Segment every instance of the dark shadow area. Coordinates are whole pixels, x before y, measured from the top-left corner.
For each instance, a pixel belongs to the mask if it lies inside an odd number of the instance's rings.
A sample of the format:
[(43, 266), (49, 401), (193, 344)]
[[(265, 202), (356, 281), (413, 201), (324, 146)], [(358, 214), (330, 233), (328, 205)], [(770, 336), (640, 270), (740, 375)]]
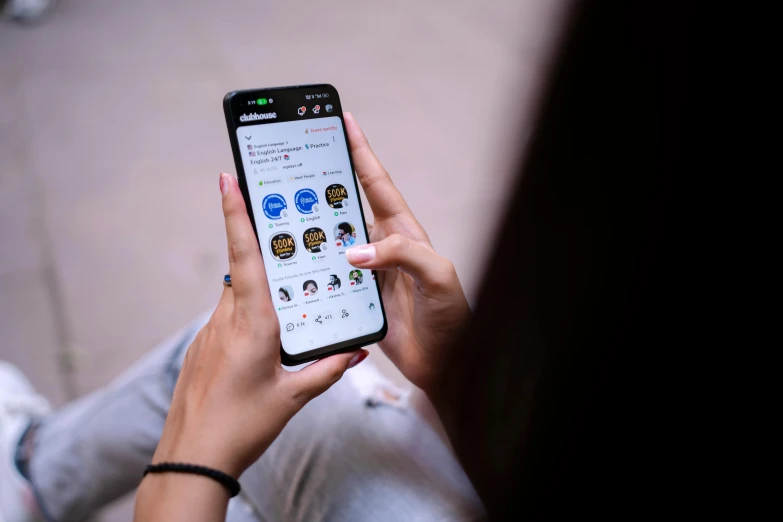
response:
[(541, 106), (539, 122), (503, 227), (497, 237), (495, 252), (471, 328), (461, 350), (477, 350), (461, 387), (456, 387), (462, 409), (459, 422), (461, 437), (455, 444), (493, 519), (555, 519), (568, 513), (615, 515), (647, 512), (673, 493), (656, 481), (659, 472), (666, 472), (662, 433), (670, 429), (656, 400), (670, 384), (658, 370), (662, 361), (677, 361), (679, 320), (671, 303), (678, 298), (676, 225), (671, 206), (672, 191), (685, 172), (683, 153), (686, 36), (684, 14), (649, 3), (589, 1), (575, 9)]

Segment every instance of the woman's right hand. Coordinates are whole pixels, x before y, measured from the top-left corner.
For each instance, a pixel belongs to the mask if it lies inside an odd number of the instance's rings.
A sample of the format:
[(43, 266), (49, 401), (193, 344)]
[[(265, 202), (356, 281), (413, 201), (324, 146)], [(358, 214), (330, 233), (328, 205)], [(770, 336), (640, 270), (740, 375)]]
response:
[(345, 113), (345, 122), (357, 175), (373, 211), (375, 220), (370, 233), (371, 244), (353, 247), (346, 252), (348, 261), (357, 268), (379, 270), (379, 281), (388, 322), (388, 335), (379, 345), (407, 379), (430, 395), (441, 385), (455, 357), (454, 351), (449, 349), (470, 319), (470, 310), (453, 264), (447, 259), (436, 253), (427, 235), (394, 185), (389, 175), (373, 152), (364, 134), (350, 113)]

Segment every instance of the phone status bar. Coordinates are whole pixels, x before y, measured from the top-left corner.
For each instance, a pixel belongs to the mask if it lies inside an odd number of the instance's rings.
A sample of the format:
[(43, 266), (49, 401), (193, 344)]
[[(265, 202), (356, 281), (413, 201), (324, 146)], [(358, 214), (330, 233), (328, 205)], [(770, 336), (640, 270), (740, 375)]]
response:
[(274, 98), (269, 97), (271, 98), (260, 98), (249, 100), (246, 101), (247, 105), (264, 105), (273, 104), (274, 102)]
[(232, 94), (229, 117), (233, 120), (234, 126), (253, 125), (326, 117), (341, 114), (339, 95), (331, 90), (326, 86), (314, 86), (307, 88), (281, 88), (261, 89), (249, 91), (238, 91)]

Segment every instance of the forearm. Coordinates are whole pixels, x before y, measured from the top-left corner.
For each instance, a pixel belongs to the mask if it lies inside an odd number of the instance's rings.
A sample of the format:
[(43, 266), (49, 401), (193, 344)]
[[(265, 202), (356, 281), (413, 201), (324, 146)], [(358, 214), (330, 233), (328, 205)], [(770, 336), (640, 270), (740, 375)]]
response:
[[(522, 330), (518, 331), (508, 330), (504, 336), (494, 335), (492, 356), (488, 356), (486, 334), (495, 319), (491, 312), (486, 308), (473, 318), (474, 325), (462, 338), (444, 376), (428, 393), (447, 433), (455, 453), (490, 515), (507, 513), (515, 499), (512, 489), (525, 469), (523, 462), (531, 429), (533, 410), (542, 393), (548, 392), (541, 384), (548, 363), (555, 359), (547, 351), (547, 346)], [(524, 337), (526, 342), (522, 346), (518, 337)]]
[[(224, 521), (230, 496), (226, 487), (212, 478), (197, 474), (168, 471), (157, 473), (149, 473), (145, 476), (137, 493), (134, 520), (138, 522), (157, 521), (188, 521), (201, 522)], [(174, 395), (174, 400), (168, 414), (164, 430), (152, 460), (153, 465), (169, 462), (199, 465), (221, 471), (235, 477), (240, 476), (243, 468), (234, 462), (230, 448), (232, 444), (224, 442), (221, 434), (212, 432), (202, 421), (207, 418), (193, 405), (199, 403), (191, 392), (192, 403), (182, 399), (182, 386), (187, 383), (188, 376), (178, 382)], [(221, 423), (213, 423), (213, 427)]]
[(441, 375), (425, 392), (432, 405), (453, 450), (468, 477), (487, 508), (491, 503), (492, 489), (496, 468), (489, 463), (490, 457), (486, 444), (491, 430), (489, 418), (495, 416), (487, 410), (490, 404), (482, 390), (494, 389), (492, 383), (482, 382), (482, 366), (478, 350), (469, 349), (464, 346), (480, 347), (480, 344), (463, 344), (460, 353), (448, 365), (448, 371)]
[(461, 391), (453, 387), (444, 385), (435, 389), (424, 390), (425, 394), (436, 414), (441, 426), (440, 427), (445, 434), (450, 444), (459, 458), (460, 439), (459, 426), (459, 403), (461, 399)]
[(229, 493), (224, 486), (210, 478), (198, 475), (178, 473), (147, 474), (137, 492), (134, 516), (134, 522), (164, 521), (201, 522), (221, 522), (225, 520), (229, 497)]
[(481, 345), (471, 346), (457, 341), (453, 341), (448, 358), (438, 366), (437, 372), (433, 371), (431, 377), (422, 388), (433, 407), (451, 444), (458, 456), (461, 449), (460, 437), (462, 415), (474, 383), (474, 368), (477, 363), (478, 353)]

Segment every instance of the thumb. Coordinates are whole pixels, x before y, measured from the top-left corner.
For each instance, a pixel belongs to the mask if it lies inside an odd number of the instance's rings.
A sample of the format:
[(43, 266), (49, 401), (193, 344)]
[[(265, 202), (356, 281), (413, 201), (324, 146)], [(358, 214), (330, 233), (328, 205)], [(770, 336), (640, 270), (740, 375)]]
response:
[(364, 268), (384, 270), (392, 270), (397, 268), (411, 276), (420, 288), (424, 290), (441, 290), (445, 287), (452, 286), (456, 273), (452, 263), (439, 255), (430, 248), (418, 242), (399, 234), (393, 234), (378, 242), (351, 248), (346, 251), (346, 257), (350, 264), (358, 268)]
[(296, 372), (288, 374), (289, 385), (294, 390), (293, 394), (302, 406), (327, 390), (339, 380), (347, 370), (357, 365), (365, 359), (369, 354), (368, 350), (360, 349), (358, 351), (336, 354), (320, 360)]

